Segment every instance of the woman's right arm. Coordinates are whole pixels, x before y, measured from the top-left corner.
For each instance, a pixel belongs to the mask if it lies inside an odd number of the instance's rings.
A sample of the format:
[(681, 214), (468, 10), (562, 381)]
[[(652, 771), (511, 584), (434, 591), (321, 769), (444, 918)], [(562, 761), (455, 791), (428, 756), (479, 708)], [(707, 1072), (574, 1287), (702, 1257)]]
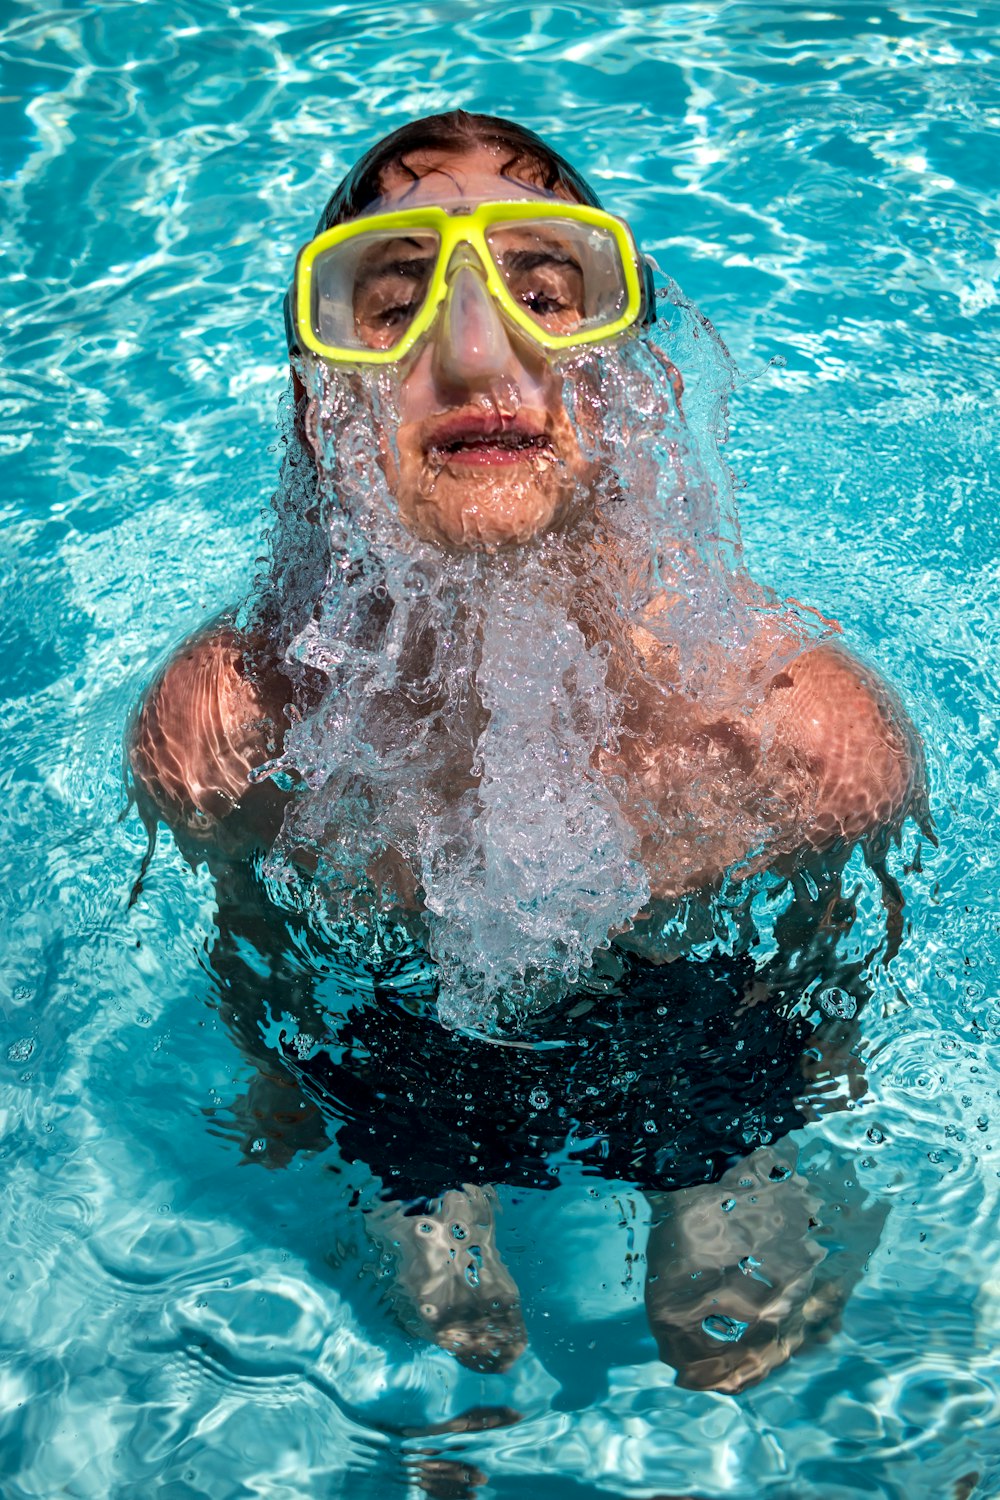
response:
[(227, 622), (218, 622), (185, 642), (150, 686), (129, 731), (128, 757), (142, 811), (167, 822), (173, 831), (200, 846), (221, 845), (231, 852), (241, 845), (269, 844), (277, 831), (283, 797), (270, 782), (252, 784), (250, 774), (279, 753), (287, 724), (286, 705), (292, 695), (288, 681), (249, 638)]

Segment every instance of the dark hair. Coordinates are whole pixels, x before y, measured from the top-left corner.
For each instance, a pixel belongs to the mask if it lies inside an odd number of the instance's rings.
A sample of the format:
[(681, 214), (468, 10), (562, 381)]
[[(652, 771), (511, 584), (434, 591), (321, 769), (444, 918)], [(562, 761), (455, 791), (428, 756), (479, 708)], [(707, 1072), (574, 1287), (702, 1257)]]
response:
[(409, 164), (406, 158), (418, 152), (435, 151), (463, 152), (480, 146), (497, 147), (508, 153), (499, 169), (502, 176), (516, 169), (518, 179), (549, 192), (561, 192), (576, 201), (598, 208), (602, 206), (595, 192), (579, 173), (529, 129), (502, 118), (456, 110), (412, 121), (386, 136), (361, 157), (333, 193), (317, 225), (316, 234), (359, 215), (381, 195), (387, 173), (394, 167), (409, 173), (416, 183), (422, 175)]

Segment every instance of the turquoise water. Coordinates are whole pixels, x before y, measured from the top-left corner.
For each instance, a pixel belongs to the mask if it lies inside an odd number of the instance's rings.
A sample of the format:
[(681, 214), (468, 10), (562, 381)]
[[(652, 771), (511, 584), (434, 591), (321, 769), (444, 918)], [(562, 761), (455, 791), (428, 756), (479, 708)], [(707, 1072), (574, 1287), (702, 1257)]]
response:
[[(1, 7), (4, 215), (2, 620), (5, 953), (0, 1071), (2, 1265), (0, 1490), (8, 1496), (379, 1496), (423, 1490), (489, 1496), (994, 1497), (1000, 1494), (997, 1226), (1000, 1149), (997, 703), (1000, 527), (992, 472), (997, 313), (995, 9), (954, 4), (544, 6), (115, 4), (54, 9), (8, 1)], [(524, 1298), (530, 1350), (507, 1375), (480, 1376), (402, 1333), (384, 1308), (355, 1199), (365, 1175), (331, 1155), (244, 1153), (237, 1108), (252, 1074), (212, 1003), (213, 890), (163, 839), (140, 901), (127, 908), (146, 838), (121, 789), (121, 726), (156, 664), (181, 635), (246, 590), (276, 469), (275, 410), (284, 381), (280, 302), (292, 257), (332, 184), (366, 144), (409, 116), (460, 104), (519, 117), (578, 163), (723, 335), (747, 378), (733, 399), (727, 460), (739, 476), (746, 557), (757, 577), (831, 615), (900, 688), (926, 743), (938, 849), (908, 833), (895, 867), (906, 888), (906, 942), (862, 1016), (867, 1093), (801, 1133), (812, 1172), (849, 1175), (888, 1217), (836, 1334), (739, 1398), (679, 1390), (648, 1336), (639, 1282), (648, 1210), (628, 1185), (507, 1196), (501, 1234)], [(851, 942), (874, 947), (883, 918), (867, 885)]]

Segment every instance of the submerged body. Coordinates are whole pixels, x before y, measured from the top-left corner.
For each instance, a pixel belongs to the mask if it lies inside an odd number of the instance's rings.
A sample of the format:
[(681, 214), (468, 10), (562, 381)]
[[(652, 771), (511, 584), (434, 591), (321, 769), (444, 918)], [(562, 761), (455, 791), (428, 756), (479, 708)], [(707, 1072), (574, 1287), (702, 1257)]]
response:
[[(350, 899), (359, 885), (427, 933), (442, 974), (484, 961), (484, 994), (545, 978), (545, 954), (562, 948), (569, 985), (617, 935), (642, 951), (644, 922), (655, 903), (704, 898), (768, 869), (790, 874), (896, 829), (920, 792), (920, 745), (889, 688), (838, 644), (811, 638), (773, 608), (743, 608), (740, 627), (710, 642), (711, 682), (690, 669), (687, 608), (693, 556), (680, 372), (652, 343), (637, 390), (659, 380), (676, 439), (637, 423), (636, 451), (673, 454), (675, 522), (649, 504), (645, 530), (628, 527), (645, 504), (641, 463), (626, 478), (604, 415), (619, 348), (638, 347), (640, 322), (655, 316), (640, 256), (568, 168), (536, 142), (462, 119), (450, 145), (435, 129), (350, 178), (302, 258), (293, 298), (296, 442), (309, 461), (314, 502), (301, 509), (306, 531), (329, 533), (326, 557), (298, 593), (294, 626), (274, 608), (243, 628), (225, 617), (182, 646), (150, 688), (133, 727), (128, 755), (148, 815), (165, 819), (191, 858), (207, 858), (221, 878), (255, 851)], [(796, 1179), (792, 1148), (778, 1169), (763, 1145), (742, 1168), (767, 1206), (709, 1227), (702, 1180), (639, 1174), (655, 1208), (647, 1307), (662, 1353), (693, 1383), (736, 1389), (786, 1356), (820, 1314), (809, 1310), (815, 1270), (826, 1254), (811, 1241), (816, 1196)], [(400, 1316), (478, 1369), (504, 1369), (525, 1344), (516, 1291), (493, 1241), (492, 1177), (470, 1181), (479, 1147), (432, 1183), (394, 1182), (390, 1164), (377, 1167), (388, 1199), (368, 1227), (397, 1259)], [(329, 1047), (346, 1047), (347, 1061), (288, 1068), (316, 1099), (350, 1076), (353, 1041), (371, 1023), (363, 1018)], [(728, 1298), (749, 1336), (720, 1356), (711, 1309)], [(452, 1245), (476, 1224), (482, 1275), (471, 1284)], [(759, 1005), (767, 990), (745, 975), (734, 981), (733, 1008)], [(715, 1266), (705, 1306), (685, 1288), (693, 1266)], [(731, 1141), (706, 1167), (706, 1183), (739, 1163)], [(648, 924), (647, 956), (673, 958)], [(750, 1251), (769, 1273), (748, 1281), (743, 1263)], [(511, 948), (511, 968), (497, 962), (496, 932)], [(613, 1123), (603, 1122), (606, 1158), (614, 1160)], [(703, 636), (713, 616), (691, 614)]]

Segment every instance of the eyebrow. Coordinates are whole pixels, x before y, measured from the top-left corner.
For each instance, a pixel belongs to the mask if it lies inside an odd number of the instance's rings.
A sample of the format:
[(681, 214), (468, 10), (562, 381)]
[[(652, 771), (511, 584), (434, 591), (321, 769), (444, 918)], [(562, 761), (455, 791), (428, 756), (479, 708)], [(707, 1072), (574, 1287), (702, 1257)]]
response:
[(402, 248), (393, 259), (379, 259), (365, 263), (363, 259), (355, 274), (354, 285), (355, 294), (365, 290), (374, 282), (387, 277), (416, 279), (436, 262), (437, 253), (426, 254), (426, 248), (417, 241), (402, 237), (390, 246), (385, 246), (387, 250), (397, 245), (401, 247), (412, 245), (416, 254), (407, 256)]
[(499, 258), (514, 269), (526, 271), (548, 264), (567, 266), (582, 276), (582, 267), (579, 261), (567, 252), (561, 253), (554, 249), (539, 250), (535, 249), (514, 249), (507, 252), (499, 252)]
[[(354, 295), (362, 294), (374, 284), (383, 279), (401, 279), (419, 280), (437, 261), (437, 252), (431, 254), (421, 253), (424, 248), (419, 242), (401, 237), (395, 244), (412, 245), (417, 253), (409, 256), (402, 254), (391, 260), (377, 260), (366, 265), (363, 261), (355, 274)], [(512, 270), (524, 273), (546, 265), (567, 267), (582, 278), (583, 272), (580, 262), (568, 252), (562, 252), (554, 247), (543, 248), (513, 248), (506, 252), (498, 252), (499, 258)]]

